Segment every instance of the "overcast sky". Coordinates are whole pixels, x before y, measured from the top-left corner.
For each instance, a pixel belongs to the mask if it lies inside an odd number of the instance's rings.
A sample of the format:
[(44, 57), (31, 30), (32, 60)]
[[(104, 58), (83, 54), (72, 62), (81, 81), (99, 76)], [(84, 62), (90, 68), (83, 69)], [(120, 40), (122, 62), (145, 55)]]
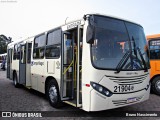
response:
[(84, 14), (89, 13), (100, 13), (115, 16), (133, 21), (140, 24), (144, 27), (145, 34), (147, 35), (152, 34), (156, 34), (160, 33), (160, 0), (0, 0), (0, 34), (4, 34), (8, 37), (12, 37), (14, 41), (20, 39), (20, 38), (24, 38), (41, 33), (42, 32), (48, 30), (65, 23), (65, 19), (68, 17), (67, 21), (73, 20), (76, 18), (81, 18)]

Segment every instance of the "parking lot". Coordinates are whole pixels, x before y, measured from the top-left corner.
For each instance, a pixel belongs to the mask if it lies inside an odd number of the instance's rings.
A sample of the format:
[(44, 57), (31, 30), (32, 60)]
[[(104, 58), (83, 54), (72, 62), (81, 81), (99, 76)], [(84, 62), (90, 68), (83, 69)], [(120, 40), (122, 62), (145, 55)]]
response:
[[(153, 94), (150, 95), (150, 99), (142, 103), (137, 104), (120, 108), (116, 109), (103, 111), (99, 112), (95, 112), (89, 113), (79, 109), (66, 104), (60, 109), (56, 109), (50, 106), (49, 103), (45, 97), (46, 96), (42, 94), (33, 90), (29, 90), (23, 87), (19, 88), (15, 88), (11, 80), (7, 79), (6, 76), (6, 71), (4, 71), (0, 70), (0, 110), (1, 112), (6, 111), (17, 111), (21, 112), (30, 111), (36, 112), (47, 111), (46, 113), (48, 112), (48, 117), (45, 119), (53, 119), (50, 116), (55, 117), (54, 119), (85, 119), (98, 119), (96, 118), (102, 119), (106, 119), (105, 117), (107, 117), (107, 119), (118, 119), (116, 120), (123, 119), (132, 119), (134, 118), (132, 117), (125, 117), (126, 113), (132, 113), (143, 112), (150, 113), (151, 110), (153, 114), (154, 113), (160, 113), (160, 96)], [(135, 117), (134, 119), (142, 119), (146, 120), (146, 117)], [(160, 119), (159, 117), (148, 117), (147, 119)], [(18, 119), (16, 118), (11, 118), (16, 120)], [(3, 119), (7, 119), (8, 120), (8, 118), (3, 118)], [(45, 118), (40, 118), (43, 119)]]

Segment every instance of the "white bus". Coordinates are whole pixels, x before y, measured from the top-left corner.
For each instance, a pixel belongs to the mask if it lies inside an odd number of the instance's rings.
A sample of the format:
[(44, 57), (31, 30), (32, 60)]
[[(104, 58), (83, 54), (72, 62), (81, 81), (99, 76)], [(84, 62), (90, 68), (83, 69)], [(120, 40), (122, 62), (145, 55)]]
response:
[(50, 104), (54, 107), (60, 107), (62, 102), (64, 102), (87, 111), (97, 111), (110, 109), (129, 105), (141, 102), (149, 99), (150, 87), (149, 79), (150, 63), (149, 65), (148, 50), (146, 40), (142, 26), (133, 22), (114, 17), (97, 14), (86, 14), (82, 19), (71, 22), (27, 39), (20, 42), (13, 42), (8, 45), (7, 77), (13, 80), (15, 87), (17, 87), (21, 84), (27, 87), (46, 94)]
[(7, 53), (3, 53), (5, 54), (0, 54), (0, 69), (4, 69), (4, 71), (7, 67), (6, 62), (4, 68), (2, 65), (4, 60), (6, 61), (7, 55)]

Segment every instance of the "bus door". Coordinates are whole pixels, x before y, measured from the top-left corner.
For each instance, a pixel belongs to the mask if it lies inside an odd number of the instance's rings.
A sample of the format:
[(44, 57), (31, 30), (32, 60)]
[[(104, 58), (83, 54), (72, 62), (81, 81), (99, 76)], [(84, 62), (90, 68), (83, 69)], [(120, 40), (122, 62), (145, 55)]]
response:
[(24, 44), (22, 45), (21, 43), (20, 48), (20, 53), (19, 66), (19, 83), (22, 84), (26, 84), (26, 44)]
[(12, 65), (11, 67), (12, 59), (12, 49), (8, 49), (7, 54), (7, 78), (12, 79)]
[(80, 50), (82, 42), (82, 29), (79, 27), (77, 27), (77, 28), (63, 32), (62, 37), (62, 49), (61, 56), (62, 54), (61, 65), (62, 63), (61, 68), (61, 100), (66, 102), (72, 105), (77, 107), (81, 107), (82, 98), (81, 91), (81, 63), (82, 53), (81, 55), (82, 50)]
[(31, 86), (31, 55), (32, 43), (27, 43), (26, 46), (26, 86), (29, 87)]

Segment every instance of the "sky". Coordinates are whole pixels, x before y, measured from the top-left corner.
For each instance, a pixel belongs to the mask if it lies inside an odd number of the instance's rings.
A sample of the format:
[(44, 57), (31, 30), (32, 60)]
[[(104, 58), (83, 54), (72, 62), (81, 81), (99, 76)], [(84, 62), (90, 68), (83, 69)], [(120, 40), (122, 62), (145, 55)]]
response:
[(82, 18), (84, 14), (91, 13), (99, 13), (114, 16), (133, 21), (142, 25), (144, 29), (146, 35), (156, 34), (160, 33), (160, 0), (0, 0), (0, 35), (3, 34), (8, 37), (12, 37), (13, 42), (14, 41), (22, 39), (41, 33), (45, 31), (61, 25), (65, 23), (66, 17), (68, 21), (74, 20), (78, 18)]

